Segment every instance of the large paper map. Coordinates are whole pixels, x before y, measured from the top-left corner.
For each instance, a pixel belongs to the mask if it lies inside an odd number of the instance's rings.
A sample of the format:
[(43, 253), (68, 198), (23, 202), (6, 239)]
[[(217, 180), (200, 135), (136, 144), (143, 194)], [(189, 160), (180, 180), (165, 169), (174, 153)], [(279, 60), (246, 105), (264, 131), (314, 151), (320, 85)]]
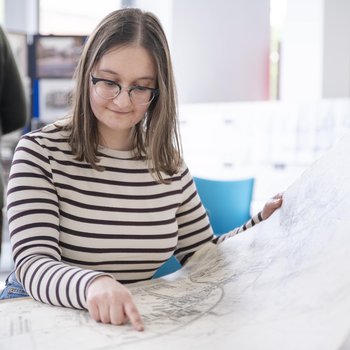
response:
[(187, 267), (165, 278), (135, 285), (131, 289), (147, 329), (139, 334), (128, 325), (120, 327), (100, 324), (91, 320), (87, 312), (43, 305), (30, 299), (17, 300), (0, 303), (0, 349), (52, 350), (87, 349), (95, 350), (130, 349), (181, 349), (217, 350), (222, 349), (346, 350), (350, 347), (350, 135), (304, 173), (285, 193), (283, 206), (268, 220), (218, 246), (210, 245), (196, 254)]

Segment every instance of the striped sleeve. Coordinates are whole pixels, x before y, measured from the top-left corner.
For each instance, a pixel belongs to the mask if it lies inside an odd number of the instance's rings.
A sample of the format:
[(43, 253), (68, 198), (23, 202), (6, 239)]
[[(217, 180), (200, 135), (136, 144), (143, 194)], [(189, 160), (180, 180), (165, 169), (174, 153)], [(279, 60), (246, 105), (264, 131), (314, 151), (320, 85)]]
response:
[(218, 236), (215, 241), (218, 244), (222, 243), (222, 242), (228, 238), (232, 237), (246, 230), (263, 221), (262, 216), (260, 211), (258, 214), (254, 216), (250, 219), (244, 224), (242, 226), (238, 227), (231, 231), (223, 235)]
[(202, 247), (205, 243), (212, 242), (215, 238), (205, 209), (202, 204), (198, 194), (192, 177), (188, 169), (186, 168), (182, 175), (183, 190), (182, 195), (182, 203), (178, 210), (176, 217), (177, 217), (179, 236), (178, 245), (175, 254), (178, 260), (183, 263), (194, 253)]
[(249, 229), (263, 220), (260, 212), (245, 223), (242, 226), (235, 228), (227, 233), (219, 236), (214, 235), (205, 209), (201, 202), (200, 198), (198, 194), (192, 177), (187, 168), (183, 174), (183, 202), (177, 214), (177, 218), (179, 230), (179, 242), (175, 254), (180, 262), (185, 263), (189, 258), (192, 255), (205, 244), (211, 242), (216, 244), (220, 244), (225, 240)]
[(70, 266), (61, 261), (61, 254), (59, 228), (59, 209), (57, 195), (53, 180), (49, 157), (34, 137), (26, 136), (19, 141), (14, 156), (9, 179), (7, 196), (9, 229), (16, 271), (16, 276), (26, 290), (33, 298), (42, 302), (60, 306), (72, 307), (81, 309), (86, 308), (86, 288), (91, 281), (102, 273)]

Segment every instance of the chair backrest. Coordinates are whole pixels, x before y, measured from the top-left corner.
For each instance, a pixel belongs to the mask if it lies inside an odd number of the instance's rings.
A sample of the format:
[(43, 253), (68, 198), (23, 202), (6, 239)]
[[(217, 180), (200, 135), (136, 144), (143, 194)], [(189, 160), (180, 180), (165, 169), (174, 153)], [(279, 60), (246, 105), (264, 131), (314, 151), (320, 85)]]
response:
[[(212, 180), (195, 177), (194, 180), (200, 197), (204, 206), (208, 212), (209, 218), (215, 234), (219, 235), (227, 232), (245, 223), (250, 217), (250, 208), (253, 192), (254, 182), (254, 178), (250, 178), (239, 180), (232, 180), (226, 181)], [(158, 269), (153, 278), (158, 278), (176, 271), (182, 267), (173, 255), (171, 258)]]
[(173, 256), (163, 264), (156, 272), (153, 277), (153, 279), (161, 277), (172, 273), (177, 271), (178, 270), (182, 267), (180, 263), (178, 261), (175, 256)]
[(250, 208), (253, 194), (254, 184), (254, 178), (250, 178), (235, 180), (217, 180), (194, 177), (194, 179), (197, 189), (197, 191), (208, 214), (210, 222), (215, 234), (220, 235), (244, 224), (250, 217)]

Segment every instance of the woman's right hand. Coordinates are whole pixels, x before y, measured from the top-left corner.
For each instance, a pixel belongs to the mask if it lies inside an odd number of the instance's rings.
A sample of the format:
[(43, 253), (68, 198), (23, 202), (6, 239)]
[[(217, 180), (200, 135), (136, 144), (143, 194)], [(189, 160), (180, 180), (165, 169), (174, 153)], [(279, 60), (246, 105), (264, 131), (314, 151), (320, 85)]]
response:
[(144, 327), (140, 314), (135, 305), (130, 291), (120, 283), (108, 276), (101, 276), (93, 280), (89, 286), (87, 292), (87, 307), (91, 317), (96, 321), (99, 321), (103, 323), (110, 323), (116, 325), (123, 325), (129, 320), (136, 330), (143, 331)]

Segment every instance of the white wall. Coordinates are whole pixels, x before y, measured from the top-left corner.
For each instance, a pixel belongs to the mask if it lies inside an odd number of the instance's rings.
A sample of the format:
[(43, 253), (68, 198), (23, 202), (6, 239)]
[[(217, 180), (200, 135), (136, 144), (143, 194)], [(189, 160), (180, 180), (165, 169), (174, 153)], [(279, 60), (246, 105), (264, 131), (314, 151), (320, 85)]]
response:
[(38, 31), (38, 0), (5, 0), (5, 26), (7, 30), (17, 32), (23, 32), (29, 34), (36, 34)]
[(133, 5), (134, 7), (138, 7), (146, 11), (149, 11), (155, 14), (159, 19), (162, 25), (168, 40), (170, 46), (172, 42), (172, 35), (173, 13), (173, 0), (134, 0)]
[(263, 100), (268, 98), (269, 52), (269, 0), (190, 0), (175, 0), (173, 4), (172, 44), (174, 64), (178, 90), (179, 101), (183, 103), (204, 102), (233, 101)]
[(350, 0), (287, 0), (286, 18), (282, 35), (281, 54), (281, 65), (280, 94), (281, 100), (312, 100), (326, 98), (335, 98), (350, 97)]
[(280, 100), (290, 100), (317, 99), (321, 97), (322, 86), (321, 81), (322, 67), (323, 59), (322, 55), (323, 45), (323, 37), (322, 33), (323, 23), (323, 0), (287, 0), (287, 8), (285, 22), (282, 35), (281, 52)]
[(323, 87), (322, 94), (324, 98), (343, 97), (350, 97), (350, 0), (325, 0), (324, 37), (324, 42), (323, 55), (324, 59), (323, 66)]
[(4, 21), (4, 0), (0, 0), (0, 24), (2, 25)]

